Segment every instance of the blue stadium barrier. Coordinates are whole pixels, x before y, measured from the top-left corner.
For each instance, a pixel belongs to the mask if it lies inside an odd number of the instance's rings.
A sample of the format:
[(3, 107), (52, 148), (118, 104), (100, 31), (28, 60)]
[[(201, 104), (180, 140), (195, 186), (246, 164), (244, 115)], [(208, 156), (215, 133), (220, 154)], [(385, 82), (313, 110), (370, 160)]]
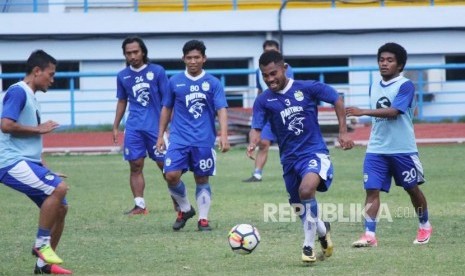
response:
[[(43, 117), (49, 117), (62, 116), (66, 122), (64, 126), (72, 128), (85, 125), (91, 125), (96, 123), (89, 123), (89, 119), (78, 119), (78, 117), (100, 118), (106, 116), (112, 119), (107, 119), (105, 124), (111, 124), (116, 105), (116, 80), (114, 86), (108, 87), (90, 87), (77, 89), (75, 83), (76, 78), (80, 80), (99, 78), (115, 78), (118, 72), (57, 72), (55, 76), (57, 79), (62, 78), (70, 80), (68, 89), (50, 89), (46, 96), (40, 96)], [(441, 65), (409, 65), (404, 69), (416, 86), (418, 106), (418, 112), (417, 119), (425, 121), (452, 120), (465, 119), (465, 79), (457, 81), (445, 81), (441, 78), (437, 80), (424, 79), (428, 72), (439, 72), (441, 76), (445, 74), (445, 70), (465, 70), (465, 64), (445, 64)], [(338, 72), (345, 72), (349, 74), (349, 83), (330, 84), (344, 95), (346, 104), (365, 108), (369, 107), (368, 98), (368, 88), (375, 78), (379, 78), (378, 68), (374, 66), (360, 66), (358, 67), (331, 67), (293, 68), (294, 73), (310, 73), (319, 75), (319, 80), (324, 82), (327, 74)], [(255, 95), (255, 82), (242, 86), (234, 86), (226, 85), (226, 77), (232, 75), (243, 75), (254, 76), (256, 69), (215, 69), (207, 71), (218, 77), (224, 85), (228, 101), (253, 102)], [(1, 73), (0, 79), (10, 79), (19, 80), (24, 77), (24, 73)], [(430, 110), (446, 110), (441, 114), (428, 115), (424, 113), (426, 109)], [(181, 71), (167, 70), (168, 76)], [(445, 113), (455, 109), (455, 115), (451, 116)], [(353, 74), (358, 74), (357, 81), (353, 80)]]

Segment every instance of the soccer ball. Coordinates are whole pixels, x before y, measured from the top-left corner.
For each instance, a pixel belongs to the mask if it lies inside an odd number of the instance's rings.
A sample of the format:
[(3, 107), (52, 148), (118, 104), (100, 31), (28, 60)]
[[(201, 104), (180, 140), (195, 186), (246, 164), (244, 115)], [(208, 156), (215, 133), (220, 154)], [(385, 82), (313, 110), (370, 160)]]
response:
[(232, 250), (237, 253), (243, 255), (252, 253), (258, 245), (260, 241), (260, 235), (257, 229), (253, 226), (249, 224), (238, 224), (232, 228), (229, 232), (228, 237), (229, 244)]

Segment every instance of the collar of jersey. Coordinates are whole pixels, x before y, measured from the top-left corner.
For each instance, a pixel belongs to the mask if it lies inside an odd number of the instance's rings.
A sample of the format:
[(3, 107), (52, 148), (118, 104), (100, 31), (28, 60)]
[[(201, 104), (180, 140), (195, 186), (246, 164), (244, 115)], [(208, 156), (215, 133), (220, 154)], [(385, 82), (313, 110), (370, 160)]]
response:
[(147, 67), (147, 64), (142, 65), (141, 67), (137, 68), (135, 68), (131, 66), (130, 67), (131, 70), (137, 72), (141, 72), (143, 70)]
[(27, 82), (21, 81), (17, 84), (19, 85), (28, 93), (32, 95), (34, 95), (35, 94), (33, 90), (29, 87), (30, 86), (25, 83)]
[(199, 75), (194, 77), (195, 76), (190, 75), (187, 70), (187, 68), (184, 73), (187, 78), (193, 81), (196, 81), (201, 78), (207, 73), (202, 69), (202, 71)]
[(283, 90), (280, 90), (274, 93), (282, 94), (284, 94), (292, 87), (294, 80), (294, 79), (289, 78), (288, 84), (285, 86)]
[(399, 76), (392, 79), (388, 81), (381, 80), (381, 83), (383, 86), (387, 86), (397, 81), (403, 77), (400, 74)]

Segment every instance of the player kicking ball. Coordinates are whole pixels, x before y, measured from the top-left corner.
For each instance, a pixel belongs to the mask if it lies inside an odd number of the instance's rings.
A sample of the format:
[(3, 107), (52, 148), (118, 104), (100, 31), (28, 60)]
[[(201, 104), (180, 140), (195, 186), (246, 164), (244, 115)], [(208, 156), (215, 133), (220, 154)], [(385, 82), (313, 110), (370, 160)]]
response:
[(352, 149), (353, 141), (348, 137), (345, 114), (344, 104), (335, 89), (328, 85), (315, 81), (294, 80), (286, 76), (286, 66), (282, 54), (276, 51), (269, 51), (262, 54), (259, 60), (260, 71), (268, 88), (256, 98), (253, 108), (252, 127), (249, 136), (250, 143), (247, 148), (246, 156), (253, 158), (255, 148), (260, 141), (261, 131), (269, 120), (271, 126), (271, 130), (276, 134), (283, 171), (283, 178), (289, 197), (289, 201), (292, 206), (298, 207), (304, 234), (304, 239), (302, 251), (302, 261), (308, 263), (316, 262), (315, 245), (315, 236), (318, 235), (323, 252), (326, 257), (332, 256), (333, 246), (331, 239), (329, 223), (324, 223), (318, 216), (318, 206), (316, 198), (316, 191), (325, 192), (329, 189), (333, 179), (333, 167), (326, 144), (321, 133), (317, 116), (317, 104), (321, 101), (333, 104), (339, 121), (339, 135), (338, 140), (342, 149)]

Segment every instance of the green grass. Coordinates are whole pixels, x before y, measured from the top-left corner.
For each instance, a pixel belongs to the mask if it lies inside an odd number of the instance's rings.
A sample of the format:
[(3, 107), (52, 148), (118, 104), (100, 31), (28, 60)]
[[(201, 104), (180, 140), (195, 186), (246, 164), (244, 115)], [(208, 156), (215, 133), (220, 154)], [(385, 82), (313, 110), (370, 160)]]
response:
[[(300, 222), (264, 222), (264, 203), (287, 204), (287, 195), (282, 181), (277, 152), (271, 151), (262, 183), (242, 183), (241, 179), (249, 177), (254, 164), (246, 158), (244, 150), (235, 149), (226, 154), (219, 154), (217, 175), (211, 179), (213, 196), (210, 218), (214, 231), (207, 233), (197, 232), (195, 219), (188, 222), (185, 228), (175, 233), (171, 228), (175, 215), (166, 187), (159, 172), (150, 160), (146, 162), (146, 200), (150, 212), (148, 216), (126, 217), (121, 214), (133, 206), (128, 180), (129, 167), (119, 155), (87, 156), (48, 156), (46, 160), (49, 166), (68, 175), (67, 181), (71, 188), (68, 195), (69, 209), (66, 228), (58, 250), (59, 255), (65, 260), (64, 267), (72, 269), (76, 275), (370, 275), (378, 274), (395, 275), (461, 275), (465, 269), (463, 258), (463, 247), (465, 219), (463, 215), (465, 187), (463, 183), (463, 159), (465, 147), (461, 145), (420, 147), (420, 153), (428, 183), (422, 188), (428, 200), (430, 217), (435, 230), (429, 245), (415, 247), (412, 243), (417, 229), (417, 220), (412, 213), (400, 216), (397, 210), (412, 210), (408, 196), (402, 189), (394, 187), (389, 194), (382, 194), (382, 202), (387, 204), (394, 222), (381, 221), (378, 226), (378, 248), (354, 249), (350, 245), (362, 233), (362, 222), (332, 222), (333, 240), (336, 246), (334, 256), (310, 266), (303, 265), (300, 260), (303, 237)], [(36, 230), (38, 211), (31, 200), (0, 184), (0, 275), (31, 275), (35, 260), (30, 253)], [(361, 169), (365, 148), (356, 148), (351, 151), (331, 150), (335, 171), (335, 180), (329, 192), (317, 194), (319, 203), (337, 203), (346, 206), (364, 202)], [(227, 242), (227, 233), (236, 223), (252, 223), (259, 229), (262, 240), (256, 251), (250, 255), (244, 256), (232, 253)], [(193, 177), (190, 173), (183, 176), (191, 202), (195, 207)], [(344, 208), (344, 214), (348, 216), (348, 208)]]

